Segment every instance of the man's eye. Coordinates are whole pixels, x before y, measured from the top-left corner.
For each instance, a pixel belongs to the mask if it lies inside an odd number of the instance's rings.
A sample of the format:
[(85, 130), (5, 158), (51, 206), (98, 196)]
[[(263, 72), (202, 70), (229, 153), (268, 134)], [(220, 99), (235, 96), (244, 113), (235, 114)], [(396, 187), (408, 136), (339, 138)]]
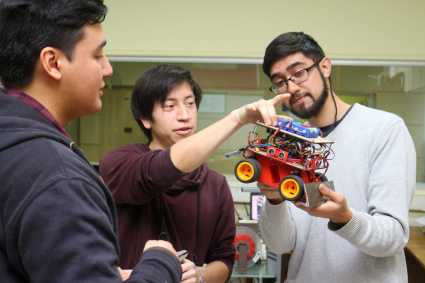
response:
[(173, 105), (166, 105), (165, 104), (164, 109), (171, 109), (175, 106)]
[(300, 77), (303, 76), (306, 71), (307, 70), (301, 70), (297, 72), (292, 76), (296, 77)]
[(283, 80), (280, 81), (275, 84), (279, 87), (280, 87), (286, 82)]

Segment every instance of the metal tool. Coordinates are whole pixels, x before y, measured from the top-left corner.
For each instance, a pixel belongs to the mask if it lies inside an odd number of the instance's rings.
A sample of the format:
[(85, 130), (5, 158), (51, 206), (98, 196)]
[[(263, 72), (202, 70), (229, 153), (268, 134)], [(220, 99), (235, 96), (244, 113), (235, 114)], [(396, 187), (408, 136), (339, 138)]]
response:
[(186, 250), (182, 250), (177, 252), (178, 258), (180, 262), (188, 256), (188, 252)]

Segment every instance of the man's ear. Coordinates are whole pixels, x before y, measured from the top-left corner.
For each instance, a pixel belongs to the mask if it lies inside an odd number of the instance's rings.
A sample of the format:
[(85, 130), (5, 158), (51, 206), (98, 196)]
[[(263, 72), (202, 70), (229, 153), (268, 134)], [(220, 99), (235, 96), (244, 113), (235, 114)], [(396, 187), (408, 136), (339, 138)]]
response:
[(328, 57), (324, 57), (321, 62), (320, 65), (322, 72), (325, 78), (331, 77), (330, 76), (331, 72), (331, 61)]
[(151, 127), (151, 121), (147, 119), (141, 118), (139, 117), (140, 120), (143, 124), (146, 129), (150, 129)]
[(62, 76), (61, 69), (63, 60), (67, 60), (65, 54), (58, 49), (53, 47), (44, 47), (40, 53), (40, 60), (42, 68), (43, 68), (47, 75), (48, 75), (55, 80), (60, 80)]

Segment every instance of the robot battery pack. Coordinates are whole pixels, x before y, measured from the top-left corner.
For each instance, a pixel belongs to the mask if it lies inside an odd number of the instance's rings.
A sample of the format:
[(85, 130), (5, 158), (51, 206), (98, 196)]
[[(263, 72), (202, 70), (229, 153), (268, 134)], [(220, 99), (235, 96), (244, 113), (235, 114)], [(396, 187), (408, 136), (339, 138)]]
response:
[(302, 124), (302, 123), (291, 120), (281, 119), (277, 119), (278, 121), (276, 127), (280, 127), (283, 123), (283, 125), (282, 129), (289, 132), (308, 138), (315, 138), (319, 136), (321, 131), (317, 128), (307, 125)]

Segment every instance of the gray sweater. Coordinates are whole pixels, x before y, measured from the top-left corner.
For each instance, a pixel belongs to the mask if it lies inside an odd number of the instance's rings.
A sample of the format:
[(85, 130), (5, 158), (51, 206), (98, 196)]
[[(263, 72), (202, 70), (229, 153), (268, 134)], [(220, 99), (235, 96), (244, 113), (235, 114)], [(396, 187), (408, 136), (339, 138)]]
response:
[(326, 138), (335, 141), (331, 148), (335, 151), (335, 158), (329, 161), (330, 166), (326, 175), (328, 179), (334, 181), (336, 191), (344, 195), (354, 215), (351, 221), (340, 229), (327, 219), (313, 217), (286, 201), (278, 205), (272, 205), (268, 200), (262, 208), (260, 221), (262, 236), (267, 246), (275, 253), (284, 253), (292, 251), (289, 266), (287, 282), (341, 282), (345, 283), (356, 282), (407, 282), (407, 271), (403, 249), (409, 238), (408, 210), (414, 193), (416, 176), (416, 156), (413, 141), (402, 119), (395, 115), (356, 104), (336, 128)]

